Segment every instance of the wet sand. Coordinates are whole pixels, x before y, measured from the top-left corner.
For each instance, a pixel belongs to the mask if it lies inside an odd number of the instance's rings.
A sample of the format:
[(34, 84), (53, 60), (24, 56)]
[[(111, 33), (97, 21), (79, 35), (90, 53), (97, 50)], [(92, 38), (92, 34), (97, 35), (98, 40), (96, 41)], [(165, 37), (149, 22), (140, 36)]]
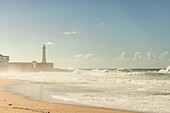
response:
[[(88, 107), (84, 107), (71, 105), (57, 104), (45, 102), (36, 101), (28, 99), (22, 96), (17, 95), (8, 91), (7, 92), (7, 87), (11, 85), (13, 85), (19, 82), (20, 81), (4, 79), (0, 79), (0, 112), (3, 113), (131, 113), (133, 112), (123, 111), (113, 110), (98, 108)], [(134, 111), (133, 113), (135, 113)]]

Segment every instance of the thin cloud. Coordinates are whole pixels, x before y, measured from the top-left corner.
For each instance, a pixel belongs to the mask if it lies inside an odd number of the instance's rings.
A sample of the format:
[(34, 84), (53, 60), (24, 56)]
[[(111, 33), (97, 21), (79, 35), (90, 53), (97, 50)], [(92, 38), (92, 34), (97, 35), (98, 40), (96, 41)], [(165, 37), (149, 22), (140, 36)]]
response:
[(151, 60), (152, 59), (154, 55), (153, 56), (151, 52), (147, 52), (146, 54), (146, 58), (147, 60)]
[(143, 56), (141, 52), (136, 52), (134, 55), (134, 60), (139, 60), (143, 59)]
[(168, 54), (168, 51), (164, 51), (166, 52), (161, 53), (159, 57), (160, 59), (164, 59), (167, 58)]
[(114, 59), (117, 60), (129, 60), (129, 57), (127, 56), (127, 52), (121, 52), (120, 56)]
[(153, 54), (150, 52), (146, 52), (145, 54), (141, 52), (135, 52), (133, 57), (129, 58), (131, 57), (127, 57), (127, 52), (122, 52), (118, 58), (115, 59), (121, 60), (125, 60), (123, 59), (130, 60), (135, 60), (133, 61), (142, 60), (148, 60), (146, 61), (151, 60), (165, 60), (169, 59), (169, 52), (167, 51), (164, 52), (158, 55)]
[(74, 55), (74, 58), (79, 59), (88, 59), (93, 56), (91, 55), (93, 54), (78, 54)]
[(81, 34), (79, 32), (73, 31), (71, 32), (63, 32), (63, 35), (70, 35)]
[(120, 58), (125, 59), (126, 55), (126, 52), (122, 52), (120, 56)]
[(55, 45), (55, 44), (51, 42), (48, 42), (44, 45)]
[(103, 22), (99, 24), (102, 26), (104, 26), (106, 24)]

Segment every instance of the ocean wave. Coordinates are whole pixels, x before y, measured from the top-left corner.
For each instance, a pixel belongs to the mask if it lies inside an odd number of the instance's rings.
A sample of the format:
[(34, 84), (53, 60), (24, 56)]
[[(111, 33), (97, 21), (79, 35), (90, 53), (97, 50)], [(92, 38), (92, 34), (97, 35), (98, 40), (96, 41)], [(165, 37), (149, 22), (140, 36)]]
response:
[(76, 75), (74, 74), (81, 76), (101, 77), (138, 77), (142, 76), (151, 77), (165, 77), (163, 76), (167, 77), (165, 76), (169, 77), (170, 76), (170, 72), (167, 72), (167, 69), (163, 71), (138, 71), (132, 69), (126, 68), (121, 68), (114, 70), (105, 69), (101, 69), (85, 70), (78, 70), (78, 69), (73, 71), (72, 74), (72, 75)]
[(132, 72), (133, 70), (129, 68), (119, 68), (115, 71), (122, 72)]
[[(90, 105), (100, 107), (99, 104), (103, 107), (122, 109), (136, 110), (141, 111), (163, 113), (168, 113), (169, 109), (169, 102), (170, 98), (169, 93), (170, 93), (169, 89), (170, 83), (170, 73), (166, 73), (170, 70), (168, 66), (165, 73), (157, 71), (146, 70), (144, 71), (128, 69), (120, 69), (114, 70), (104, 69), (82, 70), (76, 69), (72, 72), (68, 73), (64, 72), (50, 72), (28, 73), (0, 73), (0, 77), (3, 78), (25, 80), (35, 84), (38, 83), (51, 86), (56, 85), (53, 87), (60, 86), (73, 86), (80, 87), (84, 89), (93, 89), (102, 91), (100, 92), (85, 92), (83, 94), (81, 90), (79, 93), (72, 92), (62, 95), (57, 95), (58, 91), (56, 89), (57, 93), (52, 95), (51, 97), (58, 100), (62, 100), (68, 103), (78, 103), (86, 105)], [(153, 106), (147, 106), (151, 104)]]
[(165, 69), (162, 69), (158, 72), (163, 73), (170, 73), (170, 65)]

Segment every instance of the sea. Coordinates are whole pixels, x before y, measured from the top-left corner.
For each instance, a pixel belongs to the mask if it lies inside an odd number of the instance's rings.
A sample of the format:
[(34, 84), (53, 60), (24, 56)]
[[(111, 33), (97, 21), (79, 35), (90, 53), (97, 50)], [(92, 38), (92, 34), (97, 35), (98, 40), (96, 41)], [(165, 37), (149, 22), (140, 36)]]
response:
[(16, 72), (0, 73), (0, 78), (6, 78), (11, 79), (20, 80), (21, 82), (15, 85), (9, 86), (8, 90), (16, 93), (19, 95), (25, 96), (30, 99), (55, 103), (67, 104), (85, 106), (101, 108), (110, 109), (133, 111), (148, 113), (170, 113), (170, 66), (166, 67), (168, 68), (162, 69), (130, 69), (126, 68), (112, 69), (74, 69), (73, 72), (31, 72), (33, 73), (27, 72)]

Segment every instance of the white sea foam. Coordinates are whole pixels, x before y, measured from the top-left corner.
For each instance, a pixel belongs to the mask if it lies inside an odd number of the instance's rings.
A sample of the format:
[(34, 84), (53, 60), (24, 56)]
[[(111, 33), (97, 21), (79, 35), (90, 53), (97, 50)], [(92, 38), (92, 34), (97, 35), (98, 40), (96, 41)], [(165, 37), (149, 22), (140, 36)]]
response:
[(170, 73), (170, 66), (169, 65), (166, 69), (162, 69), (158, 72), (163, 73)]
[(100, 92), (79, 92), (73, 93), (75, 92), (68, 93), (64, 95), (51, 95), (51, 97), (57, 100), (62, 100), (71, 103), (71, 102), (90, 106), (103, 107), (116, 109), (133, 110), (144, 112), (165, 113), (169, 113), (170, 109), (169, 107), (170, 105), (170, 78), (169, 67), (167, 67), (166, 72), (154, 71), (136, 71), (129, 69), (126, 71), (120, 71), (120, 69), (116, 70), (101, 70), (97, 69), (93, 70), (76, 70), (70, 73), (58, 72), (50, 72), (28, 73), (1, 73), (0, 76), (2, 78), (25, 80), (33, 82), (54, 83), (60, 83), (65, 86), (73, 86), (86, 88), (91, 89), (100, 90)]

